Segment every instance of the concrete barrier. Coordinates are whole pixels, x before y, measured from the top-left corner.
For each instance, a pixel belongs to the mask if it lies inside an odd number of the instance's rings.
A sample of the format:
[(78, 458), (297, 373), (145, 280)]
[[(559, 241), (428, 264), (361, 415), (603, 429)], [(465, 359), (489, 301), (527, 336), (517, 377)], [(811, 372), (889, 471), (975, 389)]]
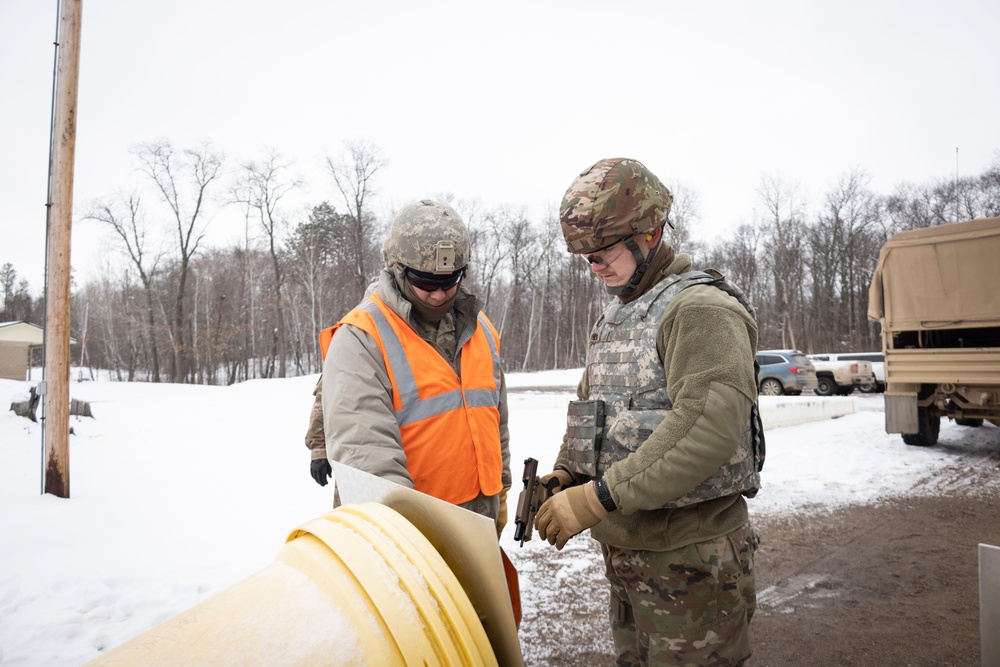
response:
[(759, 396), (762, 423), (765, 429), (769, 429), (796, 425), (844, 416), (857, 411), (857, 399), (852, 397), (782, 396)]
[[(799, 396), (762, 396), (759, 399), (762, 421), (766, 429), (790, 426), (839, 417), (858, 411), (858, 399), (852, 396), (840, 397)], [(569, 402), (576, 399), (570, 388), (562, 388), (558, 391), (548, 389), (542, 390), (532, 387), (512, 391), (509, 395), (510, 405), (516, 405), (519, 410), (564, 410)]]

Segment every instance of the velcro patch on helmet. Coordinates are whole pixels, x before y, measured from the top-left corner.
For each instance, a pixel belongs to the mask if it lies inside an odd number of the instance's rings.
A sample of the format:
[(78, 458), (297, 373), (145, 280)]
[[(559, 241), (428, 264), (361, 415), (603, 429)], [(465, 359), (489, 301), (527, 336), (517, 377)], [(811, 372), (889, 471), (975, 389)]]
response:
[(456, 258), (456, 250), (454, 241), (446, 241), (442, 240), (437, 243), (434, 273), (452, 273), (458, 268), (455, 264)]

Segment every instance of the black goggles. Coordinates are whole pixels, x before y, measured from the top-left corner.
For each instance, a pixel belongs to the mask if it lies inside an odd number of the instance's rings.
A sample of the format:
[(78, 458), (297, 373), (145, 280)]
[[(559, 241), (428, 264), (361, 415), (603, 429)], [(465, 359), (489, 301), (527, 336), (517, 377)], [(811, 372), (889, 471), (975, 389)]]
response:
[(419, 271), (409, 268), (405, 268), (404, 274), (406, 279), (412, 286), (427, 292), (432, 292), (439, 289), (447, 291), (459, 283), (465, 274), (465, 267), (454, 272), (446, 274), (438, 274)]

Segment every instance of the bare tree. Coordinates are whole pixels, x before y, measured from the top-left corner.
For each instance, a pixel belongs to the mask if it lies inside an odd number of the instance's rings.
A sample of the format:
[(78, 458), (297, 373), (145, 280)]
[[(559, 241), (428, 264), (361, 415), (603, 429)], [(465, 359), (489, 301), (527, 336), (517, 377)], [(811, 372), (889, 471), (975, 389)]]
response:
[[(167, 349), (173, 349), (172, 367), (162, 374), (177, 381), (232, 382), (258, 377), (319, 370), (316, 334), (356, 304), (378, 265), (378, 217), (371, 211), (374, 179), (385, 163), (371, 144), (349, 144), (340, 159), (325, 162), (349, 211), (340, 214), (326, 201), (313, 207), (308, 221), (298, 222), (284, 238), (282, 208), (295, 183), (276, 154), (244, 165), (234, 198), (244, 205), (245, 241), (226, 249), (201, 248), (213, 186), (221, 173), (222, 159), (207, 148), (175, 152), (167, 142), (137, 148), (143, 171), (166, 206), (151, 206), (152, 198), (135, 194), (95, 203), (87, 215), (110, 228), (131, 264), (121, 277), (111, 272), (79, 292), (72, 314), (89, 312), (88, 355), (123, 379), (159, 378)], [(948, 223), (958, 218), (1000, 215), (1000, 153), (994, 165), (978, 176), (939, 179), (920, 186), (901, 184), (888, 196), (875, 196), (865, 173), (857, 168), (846, 173), (828, 190), (818, 211), (807, 211), (796, 189), (778, 177), (762, 178), (758, 191), (761, 207), (730, 234), (703, 249), (690, 240), (699, 216), (697, 193), (675, 184), (671, 242), (685, 252), (705, 255), (696, 265), (717, 267), (744, 290), (757, 310), (761, 347), (795, 347), (808, 351), (870, 348), (877, 343), (877, 330), (866, 321), (867, 291), (882, 243), (895, 231)], [(610, 297), (585, 261), (564, 251), (555, 212), (545, 214), (542, 227), (523, 210), (511, 205), (486, 209), (474, 201), (454, 204), (469, 224), (472, 246), (468, 281), (501, 331), (503, 356), (524, 371), (584, 364), (590, 330)], [(3, 310), (0, 319), (28, 319), (39, 307), (11, 264), (0, 267)], [(178, 251), (159, 252), (151, 239), (162, 230), (175, 237)], [(444, 193), (434, 198), (449, 204), (455, 197)], [(278, 368), (291, 358), (294, 368)]]
[[(522, 210), (508, 212), (504, 226), (500, 230), (502, 237), (501, 243), (509, 249), (506, 256), (509, 261), (509, 288), (504, 300), (499, 324), (497, 328), (501, 338), (508, 341), (507, 345), (509, 352), (523, 352), (525, 345), (525, 332), (522, 325), (528, 319), (523, 311), (523, 303), (532, 296), (528, 292), (527, 278), (532, 268), (533, 249), (536, 239), (536, 232)], [(513, 358), (508, 354), (507, 359)]]
[(797, 348), (795, 324), (796, 306), (801, 302), (804, 268), (803, 247), (803, 207), (798, 194), (797, 187), (786, 184), (779, 176), (763, 176), (758, 189), (758, 196), (764, 208), (762, 223), (766, 233), (766, 240), (763, 248), (765, 265), (769, 271), (773, 282), (774, 312), (783, 348)]
[(733, 233), (724, 238), (709, 251), (707, 257), (707, 264), (717, 268), (728, 276), (727, 277), (740, 287), (752, 302), (759, 305), (766, 301), (769, 290), (762, 276), (759, 258), (763, 241), (763, 234), (760, 225), (745, 223), (738, 226)]
[[(532, 248), (535, 259), (530, 262), (530, 268), (526, 274), (531, 293), (531, 304), (528, 320), (528, 329), (522, 368), (540, 369), (546, 367), (546, 360), (555, 358), (547, 349), (546, 340), (550, 345), (558, 340), (559, 334), (558, 322), (561, 318), (553, 318), (549, 315), (557, 308), (552, 298), (553, 285), (558, 268), (557, 252), (562, 251), (563, 238), (558, 224), (546, 224), (536, 231)], [(552, 319), (556, 319), (556, 327), (550, 327)]]
[(511, 212), (506, 207), (498, 207), (480, 214), (477, 204), (463, 206), (462, 213), (468, 223), (472, 250), (472, 276), (477, 287), (477, 294), (484, 303), (484, 308), (488, 308), (493, 298), (493, 293), (501, 274), (501, 270), (511, 250), (507, 240), (507, 230), (511, 225)]
[[(886, 211), (894, 231), (922, 228), (953, 222), (954, 208), (951, 203), (949, 187), (936, 184), (917, 186), (906, 182), (897, 186), (894, 193), (886, 198)], [(953, 213), (948, 213), (950, 207)]]
[(881, 232), (881, 206), (878, 198), (869, 188), (870, 178), (863, 170), (855, 169), (840, 177), (832, 190), (827, 193), (824, 206), (812, 231), (812, 256), (811, 269), (814, 285), (812, 306), (818, 320), (816, 329), (827, 333), (816, 342), (828, 351), (841, 350), (846, 342), (852, 348), (861, 341), (866, 347), (874, 344), (865, 333), (870, 331), (867, 320), (867, 291), (880, 248), (886, 237)]
[(161, 381), (156, 336), (156, 320), (154, 304), (154, 283), (162, 253), (158, 250), (149, 250), (147, 235), (148, 231), (145, 219), (141, 212), (141, 198), (137, 193), (133, 192), (127, 195), (120, 195), (115, 199), (94, 202), (84, 218), (101, 222), (109, 226), (123, 247), (126, 255), (138, 274), (145, 300), (145, 341), (151, 363), (151, 375), (153, 383)]
[(987, 171), (978, 176), (961, 178), (954, 181), (954, 196), (956, 212), (956, 221), (980, 218), (1000, 216), (1000, 157), (998, 157)]
[(277, 357), (278, 377), (286, 377), (287, 341), (282, 291), (285, 273), (279, 260), (279, 234), (283, 222), (277, 215), (279, 202), (289, 193), (302, 185), (297, 179), (287, 177), (283, 174), (289, 167), (275, 151), (271, 151), (259, 162), (252, 161), (244, 164), (243, 178), (233, 189), (234, 200), (246, 207), (247, 213), (256, 218), (265, 234), (273, 270), (275, 295), (274, 300), (276, 319), (273, 330), (272, 358)]
[(986, 217), (1000, 217), (1000, 148), (994, 154), (994, 160), (988, 169), (979, 178), (980, 187), (984, 193), (983, 198), (983, 215)]
[(210, 187), (221, 175), (224, 158), (208, 144), (176, 152), (169, 141), (140, 144), (135, 152), (141, 164), (141, 171), (148, 176), (171, 211), (177, 237), (178, 262), (173, 317), (171, 323), (173, 350), (173, 365), (172, 382), (186, 381), (185, 330), (184, 303), (190, 263), (203, 238), (209, 221), (205, 210)]
[(353, 256), (358, 301), (376, 272), (377, 262), (373, 260), (377, 253), (373, 232), (374, 220), (367, 207), (369, 197), (376, 195), (375, 176), (387, 163), (378, 147), (371, 143), (363, 141), (353, 141), (344, 143), (345, 151), (337, 158), (326, 157), (326, 166), (334, 181), (337, 189), (346, 206), (353, 223), (352, 235), (350, 239)]
[(681, 183), (676, 182), (668, 186), (674, 198), (668, 218), (668, 225), (664, 228), (666, 241), (676, 249), (690, 254), (694, 256), (703, 250), (700, 244), (692, 239), (692, 229), (701, 220), (700, 201), (697, 191), (691, 190)]

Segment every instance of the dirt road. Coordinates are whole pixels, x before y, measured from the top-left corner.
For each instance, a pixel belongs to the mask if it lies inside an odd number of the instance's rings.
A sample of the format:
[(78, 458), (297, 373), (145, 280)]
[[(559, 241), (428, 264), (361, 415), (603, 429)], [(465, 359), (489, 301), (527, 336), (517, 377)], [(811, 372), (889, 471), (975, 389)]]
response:
[(749, 664), (755, 667), (814, 664), (837, 665), (980, 666), (978, 543), (1000, 545), (1000, 493), (983, 497), (953, 496), (914, 499), (873, 507), (857, 507), (822, 517), (774, 519), (757, 521), (765, 543), (758, 554), (759, 607), (752, 624), (755, 652)]

